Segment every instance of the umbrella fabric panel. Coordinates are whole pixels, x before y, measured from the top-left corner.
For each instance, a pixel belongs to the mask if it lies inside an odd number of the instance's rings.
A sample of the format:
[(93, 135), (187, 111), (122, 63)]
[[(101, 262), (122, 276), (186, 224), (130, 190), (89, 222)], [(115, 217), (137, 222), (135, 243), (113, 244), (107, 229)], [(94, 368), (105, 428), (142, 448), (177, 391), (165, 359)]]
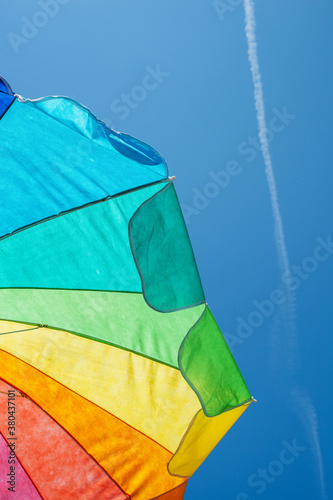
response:
[(205, 306), (201, 305), (196, 307), (165, 314), (159, 313), (150, 308), (145, 301), (142, 294), (136, 293), (103, 292), (63, 290), (15, 289), (0, 289), (0, 318), (25, 323), (49, 325), (49, 327), (68, 331), (127, 349), (178, 368), (178, 352), (180, 344), (188, 332), (203, 313)]
[(0, 120), (2, 119), (9, 108), (12, 104), (15, 99), (14, 97), (7, 94), (8, 93), (1, 89), (5, 87), (1, 87), (1, 80), (0, 83)]
[[(15, 101), (0, 122), (0, 151), (1, 157), (0, 174), (2, 185), (6, 187), (1, 194), (2, 202), (0, 210), (0, 236), (9, 234), (20, 228), (69, 210), (129, 190), (167, 178), (167, 169), (164, 160), (150, 147), (128, 136), (114, 132), (94, 116), (88, 109), (69, 99), (51, 97), (40, 101)], [(9, 98), (3, 94), (5, 100)]]
[[(29, 500), (41, 500), (42, 498), (33, 483), (20, 463), (16, 458), (15, 461), (15, 465), (8, 464), (10, 450), (9, 446), (10, 440), (7, 441), (4, 436), (8, 435), (6, 428), (3, 435), (0, 430), (0, 469), (1, 473), (0, 478), (0, 498), (3, 500), (9, 500), (15, 498), (19, 498)], [(10, 469), (13, 465), (15, 476), (11, 486), (10, 481)], [(7, 395), (5, 395), (6, 399), (6, 404), (5, 413), (0, 412), (0, 417), (4, 420), (7, 413)], [(0, 392), (0, 404), (3, 395)], [(14, 487), (12, 491), (7, 488)]]
[(148, 304), (155, 309), (165, 312), (200, 304), (205, 300), (202, 286), (191, 245), (174, 186), (170, 183), (161, 191), (140, 206), (130, 222), (130, 236), (133, 252), (142, 281), (143, 292)]
[(151, 171), (162, 177), (167, 176), (167, 166), (164, 160), (159, 153), (147, 144), (126, 134), (121, 133), (112, 129), (99, 119), (87, 108), (73, 99), (61, 96), (50, 96), (34, 100), (23, 100), (24, 104), (32, 105), (37, 109), (56, 120), (70, 129), (89, 139), (107, 149), (114, 150), (121, 153), (125, 157), (135, 161)]
[(167, 470), (167, 464), (171, 457), (171, 453), (149, 438), (126, 424), (98, 406), (90, 402), (24, 362), (0, 349), (0, 365), (7, 377), (11, 380), (11, 384), (26, 394), (53, 418), (60, 425), (93, 457), (121, 488), (135, 500), (146, 500), (168, 491), (183, 483), (184, 479), (171, 476)]
[(203, 410), (208, 417), (212, 417), (250, 400), (251, 396), (238, 367), (222, 334), (211, 312), (207, 306), (201, 318), (186, 336), (179, 352), (179, 365), (186, 379), (198, 396), (202, 404)]
[(141, 189), (61, 216), (33, 226), (0, 241), (0, 287), (56, 288), (141, 291), (141, 284), (139, 275), (135, 265), (128, 237), (128, 223), (132, 216), (140, 205), (164, 187), (164, 182), (153, 186)]
[(179, 448), (172, 458), (168, 466), (169, 473), (180, 476), (192, 476), (193, 474), (207, 457), (218, 443), (247, 408), (250, 403), (247, 403), (238, 407), (214, 417), (206, 417), (201, 409), (193, 420)]
[[(15, 396), (15, 420), (17, 424), (15, 428), (16, 454), (28, 476), (33, 479), (34, 484), (42, 497), (51, 500), (69, 500), (75, 497), (93, 500), (97, 497), (104, 500), (123, 500), (127, 497), (101, 468), (80, 446), (71, 436), (34, 403), (30, 399), (21, 396), (19, 392), (14, 390)], [(6, 434), (7, 392), (11, 387), (0, 380), (0, 414), (1, 418), (0, 427), (2, 433)], [(30, 498), (25, 496), (29, 490), (29, 486), (19, 494), (21, 487), (21, 477), (16, 477), (16, 489), (15, 493), (18, 498)], [(40, 496), (30, 496), (31, 500)], [(8, 447), (6, 455), (8, 459)], [(8, 469), (8, 465), (2, 471)], [(17, 463), (15, 459), (15, 470)]]
[(182, 500), (186, 490), (187, 484), (187, 479), (186, 481), (177, 487), (172, 490), (153, 499), (151, 500)]
[(10, 95), (12, 95), (13, 94), (7, 82), (0, 76), (0, 92)]
[[(42, 328), (32, 330), (26, 325), (0, 322), (0, 332), (17, 331), (16, 333), (0, 335), (0, 348), (14, 355), (122, 420), (159, 443), (170, 451), (175, 452), (193, 417), (201, 407), (199, 400), (187, 383), (179, 370), (109, 345), (80, 337), (66, 332)], [(169, 426), (172, 421), (172, 433)], [(27, 331), (21, 331), (25, 326)]]
[[(114, 293), (110, 292), (89, 292), (41, 290), (0, 290), (0, 317), (6, 320), (3, 313), (15, 321), (48, 325), (50, 327), (66, 330), (115, 345), (180, 368), (185, 378), (197, 395), (207, 416), (215, 416), (226, 410), (242, 404), (251, 399), (249, 391), (217, 324), (208, 308), (200, 306), (165, 314), (158, 313), (150, 308), (139, 294)], [(85, 304), (88, 299), (91, 306), (87, 308)], [(98, 300), (94, 311), (94, 299)]]

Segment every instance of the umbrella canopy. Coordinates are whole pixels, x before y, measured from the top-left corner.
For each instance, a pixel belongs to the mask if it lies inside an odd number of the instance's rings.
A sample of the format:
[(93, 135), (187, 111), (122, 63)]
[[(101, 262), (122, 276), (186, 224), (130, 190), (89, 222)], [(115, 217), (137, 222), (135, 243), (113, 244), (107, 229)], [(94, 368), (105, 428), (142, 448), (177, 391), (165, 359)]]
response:
[(253, 399), (206, 302), (190, 242), (173, 183), (164, 160), (154, 149), (138, 140), (112, 130), (79, 103), (64, 97), (50, 97), (34, 100), (24, 99), (11, 91), (10, 86), (0, 79), (0, 192), (0, 465), (7, 472), (0, 477), (0, 497), (11, 498), (14, 490), (20, 499), (96, 498), (145, 500), (150, 499), (178, 500), (183, 498), (187, 481)]

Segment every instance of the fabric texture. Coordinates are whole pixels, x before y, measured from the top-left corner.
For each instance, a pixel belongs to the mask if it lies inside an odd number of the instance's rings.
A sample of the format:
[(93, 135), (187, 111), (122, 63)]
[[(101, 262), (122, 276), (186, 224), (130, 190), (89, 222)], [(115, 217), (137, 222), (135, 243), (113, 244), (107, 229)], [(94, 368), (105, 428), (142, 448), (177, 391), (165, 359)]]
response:
[[(24, 488), (28, 499), (87, 498), (149, 500), (182, 500), (190, 477), (251, 402), (251, 396), (237, 365), (206, 302), (194, 255), (173, 183), (164, 160), (154, 149), (138, 140), (111, 130), (85, 107), (66, 97), (51, 97), (30, 101), (13, 95), (6, 81), (0, 79), (0, 305), (0, 457), (3, 464), (7, 438), (6, 417), (9, 394), (15, 401), (15, 412), (11, 418), (17, 421), (12, 438), (21, 441), (15, 457), (17, 495)], [(8, 491), (0, 472), (0, 498), (12, 498)]]

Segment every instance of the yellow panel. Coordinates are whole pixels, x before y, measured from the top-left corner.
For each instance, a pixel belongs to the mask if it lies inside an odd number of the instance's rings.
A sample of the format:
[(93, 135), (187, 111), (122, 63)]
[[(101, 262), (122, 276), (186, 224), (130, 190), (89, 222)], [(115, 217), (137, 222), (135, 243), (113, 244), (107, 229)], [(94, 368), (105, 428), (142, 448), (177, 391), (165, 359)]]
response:
[(179, 448), (168, 464), (169, 472), (174, 475), (187, 477), (192, 475), (202, 463), (213, 449), (244, 411), (248, 407), (249, 403), (223, 413), (214, 417), (206, 417), (201, 409), (193, 420)]
[[(90, 456), (94, 458), (119, 486), (124, 491), (134, 500), (145, 500), (154, 498), (164, 492), (171, 490), (184, 483), (184, 479), (169, 475), (167, 464), (172, 454), (150, 439), (107, 412), (26, 363), (0, 349), (0, 377), (9, 384), (26, 394), (39, 406), (44, 410), (80, 444)], [(68, 456), (69, 466), (74, 457)], [(38, 438), (35, 451), (38, 452)]]
[[(184, 379), (180, 371), (176, 369), (124, 350), (102, 343), (61, 331), (10, 322), (0, 321), (0, 332), (13, 332), (13, 333), (0, 335), (0, 348), (18, 357), (87, 399), (93, 402), (153, 439), (173, 453), (175, 452), (192, 419), (201, 407), (198, 398)], [(170, 433), (170, 422), (173, 428)]]

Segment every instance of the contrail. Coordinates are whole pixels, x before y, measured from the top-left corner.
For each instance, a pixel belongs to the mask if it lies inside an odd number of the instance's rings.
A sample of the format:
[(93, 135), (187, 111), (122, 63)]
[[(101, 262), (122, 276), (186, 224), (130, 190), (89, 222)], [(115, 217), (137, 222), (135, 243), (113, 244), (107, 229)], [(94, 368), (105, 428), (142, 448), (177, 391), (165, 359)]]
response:
[[(245, 31), (248, 47), (248, 55), (254, 88), (254, 96), (259, 134), (259, 138), (265, 166), (265, 171), (270, 195), (274, 224), (275, 240), (281, 276), (290, 276), (290, 264), (286, 245), (283, 225), (278, 200), (272, 161), (268, 142), (262, 81), (258, 60), (255, 29), (256, 27), (253, 0), (244, 0), (245, 18)], [(319, 441), (317, 413), (310, 396), (306, 390), (295, 385), (292, 390), (293, 396), (297, 398), (299, 404), (297, 409), (300, 417), (303, 420), (312, 445), (313, 452), (317, 460), (320, 487), (323, 499), (327, 498), (325, 491), (323, 460)], [(287, 299), (287, 310), (286, 327), (288, 334), (287, 343), (293, 352), (289, 356), (289, 372), (296, 380), (296, 360), (298, 356), (297, 347), (297, 331), (295, 322), (296, 308), (295, 294), (286, 280), (285, 290)]]
[(323, 461), (319, 438), (318, 425), (318, 417), (314, 405), (308, 392), (306, 389), (295, 386), (291, 391), (292, 398), (297, 401), (303, 411), (300, 411), (300, 417), (303, 422), (308, 434), (309, 440), (311, 443), (313, 454), (317, 457), (318, 463), (319, 482), (322, 496), (323, 499), (327, 499), (325, 484)]
[(245, 29), (248, 45), (248, 54), (254, 87), (255, 107), (256, 108), (260, 142), (265, 165), (265, 170), (270, 194), (274, 221), (276, 242), (278, 253), (280, 267), (282, 272), (290, 273), (290, 268), (283, 227), (279, 206), (272, 162), (267, 135), (267, 129), (264, 104), (262, 83), (257, 54), (257, 46), (255, 32), (255, 26), (254, 9), (252, 0), (244, 0), (245, 16), (246, 21), (245, 25)]

